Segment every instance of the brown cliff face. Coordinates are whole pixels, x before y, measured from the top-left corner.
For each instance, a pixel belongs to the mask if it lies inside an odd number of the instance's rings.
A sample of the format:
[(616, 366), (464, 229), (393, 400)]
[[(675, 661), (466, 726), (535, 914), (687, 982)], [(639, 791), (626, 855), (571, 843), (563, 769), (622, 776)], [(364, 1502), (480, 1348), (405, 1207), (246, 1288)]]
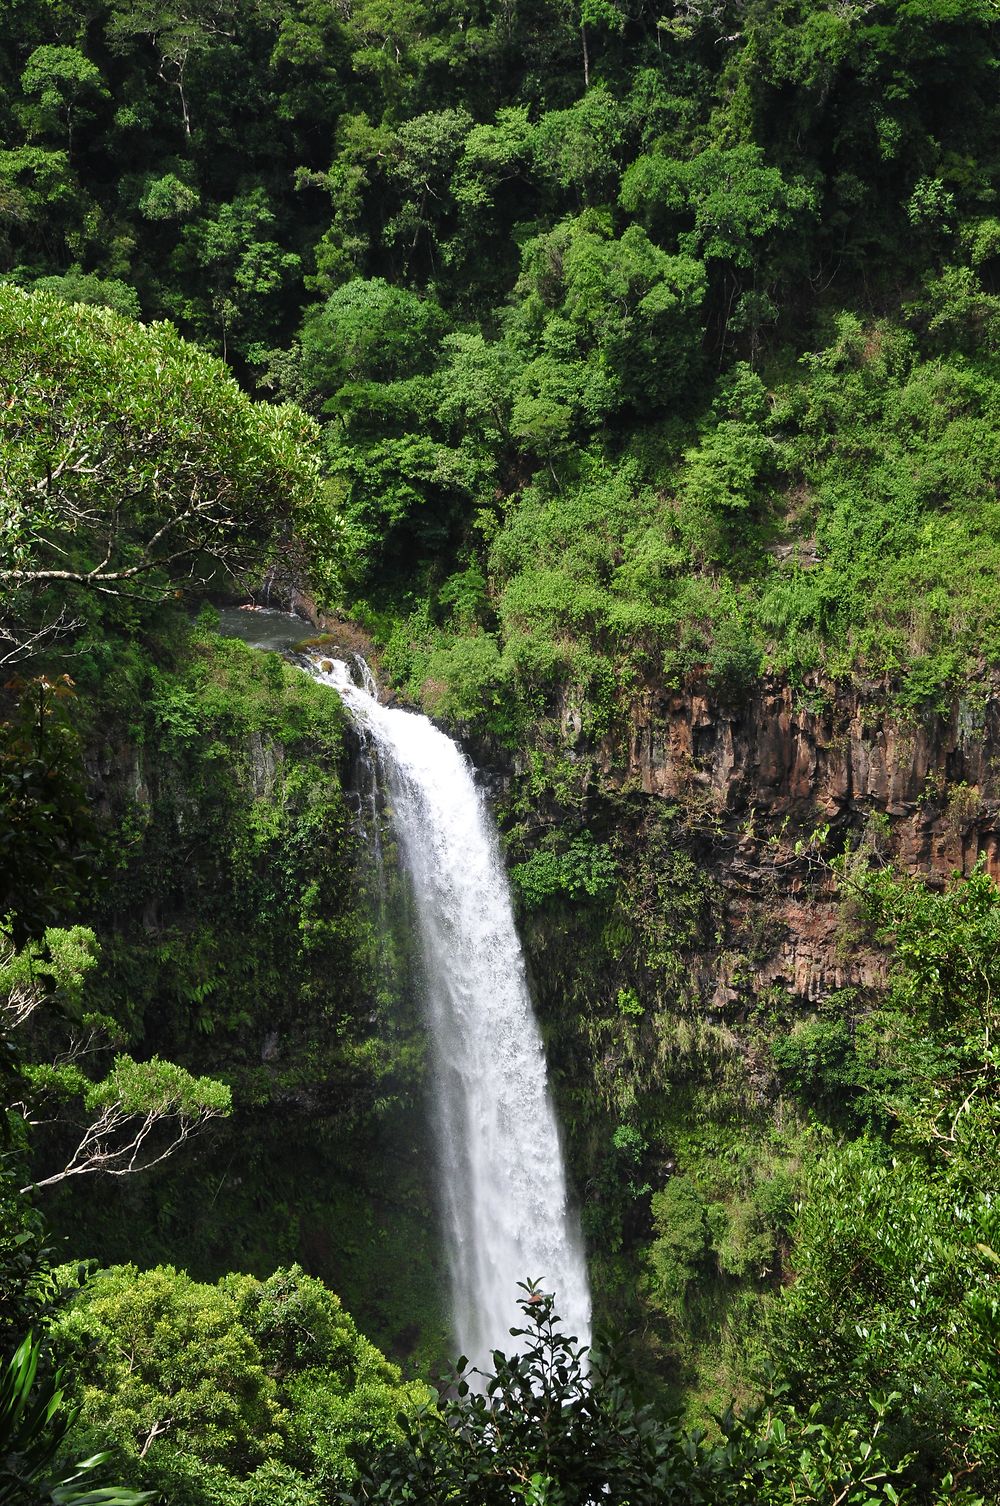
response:
[[(741, 704), (720, 699), (697, 681), (679, 692), (648, 686), (634, 703), (627, 739), (606, 738), (594, 752), (604, 785), (700, 806), (726, 835), (711, 862), (726, 897), (728, 941), (739, 956), (747, 929), (757, 927), (751, 978), (743, 955), (735, 965), (720, 954), (703, 971), (702, 995), (719, 1009), (736, 1000), (733, 974), (741, 974), (754, 990), (775, 986), (813, 1004), (842, 986), (876, 984), (884, 974), (885, 959), (845, 939), (843, 920), (826, 866), (801, 855), (815, 829), (829, 825), (832, 851), (881, 817), (879, 845), (908, 871), (942, 883), (953, 871), (968, 872), (980, 855), (995, 879), (1000, 879), (1000, 684), (977, 685), (945, 715), (911, 719), (886, 707), (878, 689), (816, 685), (803, 697), (777, 677), (766, 678)], [(568, 708), (562, 726), (572, 735)]]

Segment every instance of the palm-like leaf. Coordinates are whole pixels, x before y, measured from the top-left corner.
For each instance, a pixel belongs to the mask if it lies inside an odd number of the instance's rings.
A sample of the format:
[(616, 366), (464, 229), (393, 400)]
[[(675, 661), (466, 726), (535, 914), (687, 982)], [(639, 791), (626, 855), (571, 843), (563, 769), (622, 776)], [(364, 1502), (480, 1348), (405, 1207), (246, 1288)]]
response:
[(37, 1388), (36, 1383), (41, 1344), (29, 1333), (0, 1375), (0, 1506), (26, 1506), (29, 1502), (54, 1506), (143, 1506), (153, 1496), (116, 1486), (97, 1486), (87, 1480), (109, 1457), (102, 1452), (72, 1466), (70, 1473), (54, 1481), (48, 1475), (78, 1412), (65, 1402), (61, 1370)]

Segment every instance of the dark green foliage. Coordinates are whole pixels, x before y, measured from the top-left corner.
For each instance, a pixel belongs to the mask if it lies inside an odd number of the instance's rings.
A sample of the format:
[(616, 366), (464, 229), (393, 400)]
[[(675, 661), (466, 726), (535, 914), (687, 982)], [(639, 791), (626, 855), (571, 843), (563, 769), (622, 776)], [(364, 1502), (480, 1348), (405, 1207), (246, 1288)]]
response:
[(843, 1117), (850, 1119), (852, 1099), (862, 1090), (864, 1074), (855, 1054), (849, 1026), (843, 1018), (800, 1022), (790, 1034), (776, 1037), (772, 1045), (772, 1053), (783, 1082), (796, 1097), (807, 1104), (818, 1105), (832, 1118)]
[(510, 1332), (525, 1342), (522, 1353), (494, 1351), (492, 1372), (469, 1371), (461, 1361), (440, 1408), (426, 1407), (407, 1422), (405, 1442), (384, 1456), (348, 1498), (354, 1502), (416, 1503), (438, 1506), (475, 1500), (486, 1506), (594, 1506), (606, 1500), (641, 1506), (728, 1506), (746, 1502), (815, 1504), (836, 1500), (851, 1506), (890, 1506), (915, 1499), (900, 1480), (901, 1468), (884, 1458), (878, 1438), (886, 1408), (877, 1401), (870, 1406), (867, 1427), (835, 1430), (778, 1402), (740, 1417), (730, 1411), (718, 1420), (722, 1441), (709, 1445), (702, 1434), (686, 1434), (673, 1417), (636, 1400), (614, 1356), (586, 1358), (573, 1336), (561, 1332), (554, 1299), (529, 1282), (521, 1305), (526, 1326)]
[[(99, 1204), (68, 1186), (53, 1191), (50, 1211), (55, 1233), (105, 1261), (181, 1262), (199, 1277), (215, 1279), (236, 1264), (263, 1274), (280, 1258), (304, 1260), (350, 1300), (367, 1328), (402, 1357), (421, 1347), (440, 1355), (442, 1321), (422, 1096), (424, 1063), (418, 1013), (407, 982), (410, 941), (394, 879), (385, 919), (395, 935), (381, 937), (377, 875), (370, 869), (352, 805), (344, 715), (335, 696), (279, 657), (209, 633), (197, 637), (166, 665), (137, 664), (137, 684), (114, 686), (101, 720), (106, 749), (104, 819), (119, 835), (106, 851), (92, 918), (102, 940), (101, 966), (88, 982), (87, 1008), (120, 1021), (120, 1043), (134, 1056), (161, 1056), (232, 1084), (233, 1118), (215, 1126), (175, 1169), (166, 1165), (135, 1186), (109, 1186)], [(38, 1166), (48, 1168), (57, 1147), (38, 1145)]]
[(0, 916), (9, 916), (16, 941), (37, 936), (81, 904), (97, 859), (97, 833), (85, 791), (82, 740), (74, 721), (75, 698), (68, 674), (52, 682), (42, 676), (30, 681), (12, 680), (5, 686), (7, 703), (0, 727)]
[[(4, 1151), (0, 1181), (0, 1317), (0, 1344), (4, 1353), (12, 1354), (24, 1334), (40, 1324), (51, 1303), (52, 1285), (49, 1272), (54, 1253), (42, 1216), (21, 1193), (25, 1168), (24, 1147), (20, 1146), (16, 1151), (9, 1148)], [(8, 1059), (13, 1054), (8, 1046)]]

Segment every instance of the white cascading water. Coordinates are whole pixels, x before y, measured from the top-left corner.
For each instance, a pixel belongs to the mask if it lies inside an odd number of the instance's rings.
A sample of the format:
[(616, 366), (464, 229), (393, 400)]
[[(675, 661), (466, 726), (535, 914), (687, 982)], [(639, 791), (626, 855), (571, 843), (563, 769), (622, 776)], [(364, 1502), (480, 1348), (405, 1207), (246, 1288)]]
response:
[(434, 1088), (446, 1243), (450, 1269), (455, 1339), (472, 1364), (484, 1365), (495, 1347), (510, 1351), (509, 1329), (519, 1319), (517, 1283), (531, 1277), (554, 1295), (564, 1331), (590, 1342), (590, 1298), (579, 1230), (569, 1207), (558, 1128), (549, 1092), (540, 1033), (533, 1012), (507, 881), (491, 819), (469, 764), (457, 745), (422, 715), (381, 706), (366, 666), (362, 668), (364, 688), (356, 686), (346, 663), (324, 660), (312, 673), (338, 691), (357, 725), (377, 750), (387, 784), (393, 822), (412, 883), (424, 958), (427, 1013), (435, 1068)]

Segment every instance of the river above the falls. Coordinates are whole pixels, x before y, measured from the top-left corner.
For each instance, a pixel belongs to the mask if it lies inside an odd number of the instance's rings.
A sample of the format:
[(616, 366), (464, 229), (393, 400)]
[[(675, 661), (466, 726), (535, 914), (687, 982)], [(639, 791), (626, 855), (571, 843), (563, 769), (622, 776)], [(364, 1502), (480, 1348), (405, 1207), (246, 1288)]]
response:
[(251, 608), (240, 606), (227, 606), (219, 609), (219, 633), (224, 637), (237, 638), (253, 647), (264, 650), (285, 651), (294, 648), (315, 633), (316, 629), (306, 620), (294, 614), (268, 608)]

